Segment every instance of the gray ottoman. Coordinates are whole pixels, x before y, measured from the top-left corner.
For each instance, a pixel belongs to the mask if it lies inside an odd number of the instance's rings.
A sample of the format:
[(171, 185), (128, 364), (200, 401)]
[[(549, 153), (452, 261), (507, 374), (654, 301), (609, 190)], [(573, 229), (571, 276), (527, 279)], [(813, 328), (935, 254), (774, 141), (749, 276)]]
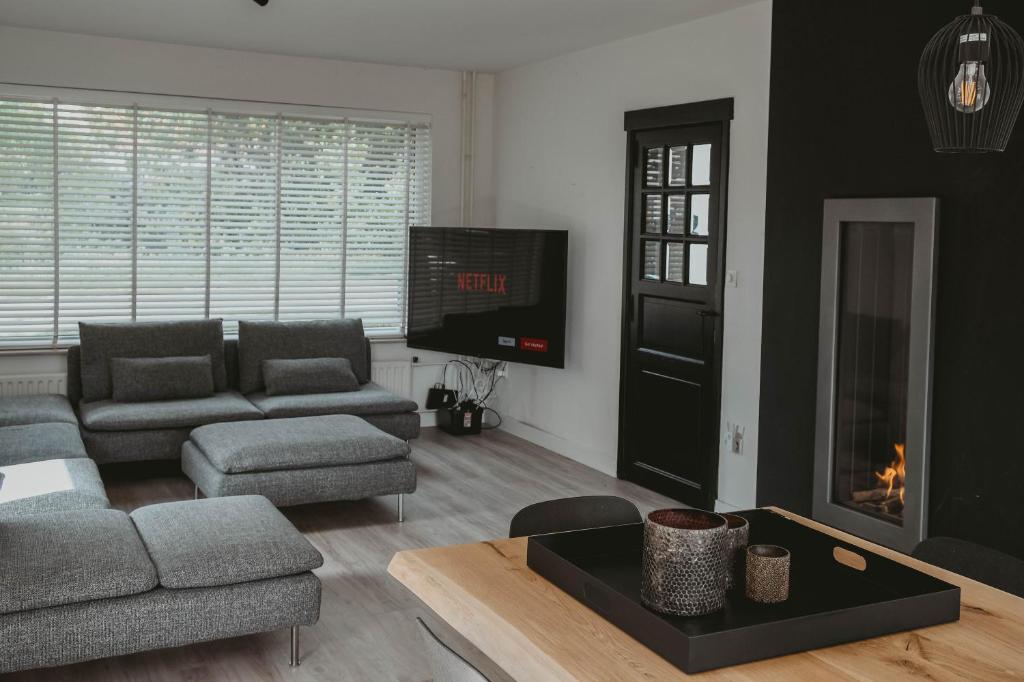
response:
[(398, 495), (399, 521), (403, 520), (403, 495), (416, 489), (416, 467), (409, 458), (410, 446), (404, 441), (380, 430), (358, 417), (347, 415), (328, 415), (259, 421), (219, 423), (195, 428), (182, 449), (182, 469), (195, 484), (197, 498), (200, 491), (209, 497), (258, 494), (264, 496), (279, 507), (316, 502), (360, 499), (383, 495)]

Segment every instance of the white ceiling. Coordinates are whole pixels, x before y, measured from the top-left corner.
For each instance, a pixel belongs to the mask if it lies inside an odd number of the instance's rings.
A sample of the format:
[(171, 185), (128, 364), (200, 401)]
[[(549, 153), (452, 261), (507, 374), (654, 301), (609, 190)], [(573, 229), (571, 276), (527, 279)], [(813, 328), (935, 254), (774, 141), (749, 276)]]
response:
[(0, 24), (143, 40), (294, 55), (443, 68), (497, 71), (746, 5), (760, 0), (270, 0), (268, 7), (260, 7), (251, 0), (0, 0)]

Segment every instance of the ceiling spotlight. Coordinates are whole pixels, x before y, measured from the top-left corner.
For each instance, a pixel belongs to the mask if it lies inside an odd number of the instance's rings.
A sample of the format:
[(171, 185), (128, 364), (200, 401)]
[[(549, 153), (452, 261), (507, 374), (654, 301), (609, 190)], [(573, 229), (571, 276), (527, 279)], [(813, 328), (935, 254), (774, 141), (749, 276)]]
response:
[(267, 5), (269, 1), (270, 0), (254, 0), (254, 2), (262, 7)]

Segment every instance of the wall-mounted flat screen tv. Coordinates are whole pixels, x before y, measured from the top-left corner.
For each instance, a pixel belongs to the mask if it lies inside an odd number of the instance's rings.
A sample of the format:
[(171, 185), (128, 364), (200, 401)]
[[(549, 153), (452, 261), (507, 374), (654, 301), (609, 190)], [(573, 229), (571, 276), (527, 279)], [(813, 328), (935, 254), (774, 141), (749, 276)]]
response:
[(409, 347), (528, 364), (564, 368), (566, 297), (567, 231), (527, 229), (425, 227), (413, 226), (410, 231), (407, 337)]

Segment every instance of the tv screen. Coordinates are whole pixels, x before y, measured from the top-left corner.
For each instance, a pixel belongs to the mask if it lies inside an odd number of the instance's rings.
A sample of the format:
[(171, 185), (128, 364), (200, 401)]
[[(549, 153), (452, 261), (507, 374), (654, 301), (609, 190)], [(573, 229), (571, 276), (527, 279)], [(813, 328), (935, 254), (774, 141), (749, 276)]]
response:
[(415, 227), (411, 227), (408, 287), (407, 341), (410, 347), (498, 360), (560, 368), (564, 367), (567, 247), (568, 233), (564, 231), (514, 229)]

